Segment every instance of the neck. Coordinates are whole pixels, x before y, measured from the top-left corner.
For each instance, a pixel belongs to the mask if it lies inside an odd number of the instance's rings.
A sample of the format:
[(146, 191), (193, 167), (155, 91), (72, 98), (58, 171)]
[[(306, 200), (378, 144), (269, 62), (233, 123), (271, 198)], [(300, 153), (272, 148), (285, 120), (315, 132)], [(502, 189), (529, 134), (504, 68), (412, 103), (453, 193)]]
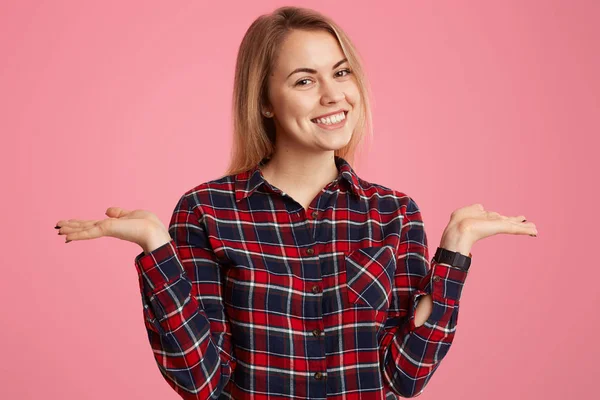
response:
[(322, 187), (336, 179), (339, 173), (336, 166), (333, 151), (327, 151), (318, 153), (306, 154), (296, 151), (276, 151), (266, 165), (261, 168), (263, 175), (268, 182), (278, 187), (282, 188), (309, 189), (315, 187)]

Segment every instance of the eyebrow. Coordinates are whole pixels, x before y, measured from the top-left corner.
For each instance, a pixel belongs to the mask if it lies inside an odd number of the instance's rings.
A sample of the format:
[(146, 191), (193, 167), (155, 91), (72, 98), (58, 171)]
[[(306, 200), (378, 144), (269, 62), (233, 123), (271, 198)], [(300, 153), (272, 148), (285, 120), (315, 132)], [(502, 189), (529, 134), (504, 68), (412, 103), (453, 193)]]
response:
[[(287, 79), (292, 75), (299, 72), (305, 72), (313, 74), (317, 74), (317, 71), (313, 69), (304, 67), (305, 68), (298, 68), (292, 71), (286, 78)], [(336, 68), (342, 64), (348, 61), (346, 57), (336, 63), (332, 68), (332, 70)]]

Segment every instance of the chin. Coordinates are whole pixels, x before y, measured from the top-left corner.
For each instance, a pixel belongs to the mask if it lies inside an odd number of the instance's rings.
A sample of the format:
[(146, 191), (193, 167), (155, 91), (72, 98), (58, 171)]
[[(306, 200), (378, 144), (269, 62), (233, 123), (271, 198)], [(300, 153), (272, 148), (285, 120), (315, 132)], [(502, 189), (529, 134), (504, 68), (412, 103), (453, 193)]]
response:
[(327, 144), (328, 150), (339, 150), (347, 146), (351, 139), (352, 135), (347, 136), (349, 137), (339, 137), (329, 141), (328, 142)]

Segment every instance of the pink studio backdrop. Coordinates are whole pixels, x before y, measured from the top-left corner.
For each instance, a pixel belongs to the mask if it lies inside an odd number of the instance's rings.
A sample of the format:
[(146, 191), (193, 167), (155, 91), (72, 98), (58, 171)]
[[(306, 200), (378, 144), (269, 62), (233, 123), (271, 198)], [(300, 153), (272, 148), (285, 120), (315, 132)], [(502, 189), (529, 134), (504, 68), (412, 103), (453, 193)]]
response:
[[(600, 70), (598, 1), (521, 1), (454, 1), (295, 2), (331, 15), (349, 34), (363, 56), (373, 86), (375, 138), (370, 150), (355, 166), (362, 178), (409, 193), (421, 207), (432, 252), (436, 249), (452, 210), (476, 202), (505, 215), (524, 215), (538, 226), (539, 237), (498, 235), (474, 244), (473, 263), (463, 294), (458, 328), (453, 346), (423, 394), (421, 399), (586, 399), (595, 398), (600, 320), (598, 309), (597, 209)], [(232, 2), (8, 1), (0, 9), (2, 171), (3, 246), (0, 341), (4, 344), (0, 369), (0, 399), (178, 399), (157, 369), (145, 331), (134, 258), (142, 249), (133, 244), (111, 238), (65, 243), (52, 227), (60, 218), (100, 219), (109, 206), (152, 209), (167, 225), (176, 202), (186, 190), (224, 173), (231, 143), (230, 106), (236, 52), (245, 31), (256, 17), (288, 3), (276, 1)]]

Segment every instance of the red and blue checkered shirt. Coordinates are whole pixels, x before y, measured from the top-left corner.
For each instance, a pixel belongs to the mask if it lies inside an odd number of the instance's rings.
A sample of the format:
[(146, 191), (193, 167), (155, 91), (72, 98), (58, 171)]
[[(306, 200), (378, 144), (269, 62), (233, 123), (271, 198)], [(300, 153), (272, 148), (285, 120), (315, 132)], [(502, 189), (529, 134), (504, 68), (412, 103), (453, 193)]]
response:
[[(184, 399), (395, 399), (420, 395), (451, 347), (456, 330), (460, 295), (468, 272), (430, 259), (421, 212), (413, 199), (404, 193), (360, 179), (345, 159), (335, 156), (339, 176), (320, 191), (307, 210), (286, 193), (267, 182), (258, 166), (245, 172), (206, 182), (186, 192), (177, 203), (168, 228), (172, 240), (147, 254), (143, 252), (135, 258), (143, 302), (145, 326), (158, 368), (170, 386)], [(424, 324), (415, 328), (414, 315), (420, 296), (432, 294), (433, 312)]]

